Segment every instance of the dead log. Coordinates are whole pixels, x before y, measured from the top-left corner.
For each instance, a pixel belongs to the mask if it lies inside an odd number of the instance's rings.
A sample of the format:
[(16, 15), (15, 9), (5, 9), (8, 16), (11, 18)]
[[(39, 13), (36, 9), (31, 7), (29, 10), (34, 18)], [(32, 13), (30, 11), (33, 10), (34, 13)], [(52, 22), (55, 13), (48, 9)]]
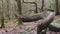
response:
[[(40, 34), (43, 29), (47, 28), (53, 20), (55, 15), (55, 12), (49, 12), (48, 10), (47, 12), (38, 13), (33, 15), (29, 15), (29, 16), (20, 16), (21, 15), (15, 14), (15, 16), (22, 20), (23, 22), (32, 22), (32, 21), (37, 21), (37, 20), (43, 19), (41, 23), (38, 24), (38, 26), (37, 26), (37, 34)], [(45, 17), (45, 18), (44, 17)], [(43, 18), (44, 18), (44, 19)]]
[(36, 21), (42, 19), (43, 19), (42, 13), (36, 13), (38, 14), (31, 15), (27, 16), (29, 15), (25, 16), (22, 16), (18, 14), (15, 14), (15, 16), (22, 20), (24, 22), (29, 22)]
[(37, 34), (40, 34), (43, 29), (47, 28), (50, 24), (50, 22), (51, 24), (54, 18), (55, 14), (54, 12), (50, 12), (50, 13), (45, 19), (41, 21), (42, 22), (38, 24), (37, 27)]
[(16, 13), (15, 16), (19, 18), (17, 19), (20, 19), (24, 22), (30, 22), (39, 20), (44, 18), (49, 15), (50, 12), (48, 10), (47, 12), (43, 12), (34, 14), (35, 15), (30, 15), (22, 16)]

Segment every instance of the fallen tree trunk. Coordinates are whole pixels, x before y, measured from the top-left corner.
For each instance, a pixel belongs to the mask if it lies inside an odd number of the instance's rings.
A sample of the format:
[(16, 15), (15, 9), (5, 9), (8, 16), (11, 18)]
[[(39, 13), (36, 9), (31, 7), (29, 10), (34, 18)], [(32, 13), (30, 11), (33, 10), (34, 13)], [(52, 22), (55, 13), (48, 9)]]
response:
[[(31, 16), (20, 16), (21, 15), (15, 14), (15, 16), (22, 20), (23, 22), (32, 22), (32, 21), (37, 21), (37, 20), (43, 19), (41, 23), (38, 24), (38, 26), (37, 26), (37, 34), (40, 34), (43, 29), (47, 28), (53, 20), (55, 15), (55, 12), (48, 12), (48, 11), (47, 12), (43, 12), (43, 13), (38, 13)], [(45, 17), (45, 18), (44, 17)], [(44, 19), (43, 18), (44, 18)]]
[(27, 16), (29, 15), (25, 16), (20, 16), (19, 14), (15, 14), (15, 16), (22, 20), (24, 22), (29, 22), (36, 21), (42, 19), (43, 19), (42, 13), (36, 13), (38, 14), (31, 15)]
[(54, 12), (50, 12), (50, 13), (45, 19), (41, 21), (42, 22), (38, 24), (37, 27), (37, 34), (41, 34), (41, 31), (46, 28), (50, 25), (50, 22), (51, 24), (54, 18), (55, 14)]
[(49, 12), (47, 11), (48, 12), (44, 12), (33, 14), (35, 15), (30, 15), (22, 16), (18, 14), (15, 14), (16, 18), (17, 16), (19, 20), (20, 19), (24, 22), (29, 22), (36, 21), (42, 19), (44, 19), (44, 17), (48, 16)]

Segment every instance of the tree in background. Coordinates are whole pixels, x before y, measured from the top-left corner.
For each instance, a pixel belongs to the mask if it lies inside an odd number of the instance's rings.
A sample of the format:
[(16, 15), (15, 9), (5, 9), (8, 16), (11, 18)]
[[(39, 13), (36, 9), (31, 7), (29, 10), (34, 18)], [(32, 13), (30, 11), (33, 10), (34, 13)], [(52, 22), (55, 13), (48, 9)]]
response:
[(4, 24), (4, 15), (2, 11), (2, 15), (1, 24), (1, 28), (5, 27)]
[[(20, 15), (22, 14), (21, 9), (22, 11), (21, 6), (21, 0), (16, 0), (18, 8), (18, 11)], [(21, 24), (22, 24), (22, 20), (18, 18), (18, 25)]]
[(58, 0), (55, 0), (56, 4), (56, 15), (60, 14), (59, 13), (58, 4)]
[(44, 5), (44, 0), (42, 0), (42, 5), (41, 10), (44, 11), (43, 9)]
[(3, 0), (2, 0), (2, 4), (1, 7), (2, 5), (1, 9), (2, 7), (1, 12), (1, 28), (5, 27), (4, 24), (4, 11)]
[(16, 0), (18, 8), (19, 14), (21, 14), (21, 0)]

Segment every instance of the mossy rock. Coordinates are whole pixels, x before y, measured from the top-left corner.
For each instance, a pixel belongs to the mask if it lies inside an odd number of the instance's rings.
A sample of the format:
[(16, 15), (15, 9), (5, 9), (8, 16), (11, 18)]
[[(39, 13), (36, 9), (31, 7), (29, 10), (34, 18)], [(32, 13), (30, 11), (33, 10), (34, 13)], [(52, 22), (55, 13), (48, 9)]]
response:
[(51, 25), (48, 27), (50, 31), (59, 32), (60, 30), (60, 28), (59, 28), (55, 26)]
[(55, 21), (50, 24), (49, 29), (49, 30), (57, 32), (60, 31), (60, 23), (59, 25), (60, 22), (58, 24), (58, 20), (59, 22), (60, 20), (59, 18), (55, 20)]

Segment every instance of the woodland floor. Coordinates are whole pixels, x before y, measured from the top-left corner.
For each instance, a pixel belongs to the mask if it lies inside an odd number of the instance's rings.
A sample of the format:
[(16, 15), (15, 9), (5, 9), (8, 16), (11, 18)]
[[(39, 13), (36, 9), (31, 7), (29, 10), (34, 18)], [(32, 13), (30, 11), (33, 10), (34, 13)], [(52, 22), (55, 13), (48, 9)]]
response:
[[(5, 28), (0, 29), (0, 34), (36, 34), (37, 29), (37, 25), (39, 21), (40, 21), (42, 20), (37, 21), (33, 22), (22, 23), (24, 24), (18, 26), (16, 21), (10, 20), (12, 21), (10, 21), (7, 23)], [(56, 33), (57, 32), (47, 31), (47, 34), (60, 34), (60, 32)], [(55, 19), (56, 21), (57, 18), (60, 19), (60, 16), (56, 16)], [(60, 23), (60, 22), (59, 21), (59, 23)], [(17, 26), (16, 27), (16, 25), (17, 25)]]

